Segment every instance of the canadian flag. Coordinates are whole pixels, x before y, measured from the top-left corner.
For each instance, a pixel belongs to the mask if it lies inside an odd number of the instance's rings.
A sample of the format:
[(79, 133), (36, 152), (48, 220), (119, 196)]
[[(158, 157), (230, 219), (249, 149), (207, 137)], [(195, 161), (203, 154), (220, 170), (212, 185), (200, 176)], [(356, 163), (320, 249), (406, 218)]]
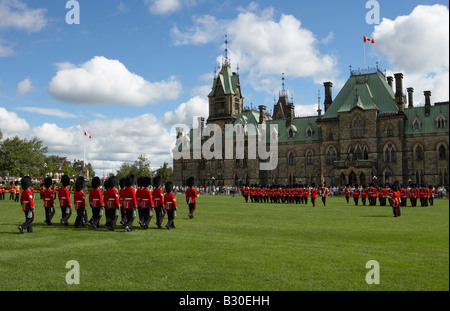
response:
[(368, 37), (364, 36), (363, 38), (365, 43), (366, 42), (374, 43), (374, 39), (372, 39)]
[(86, 132), (87, 131), (84, 131), (84, 135), (89, 137), (89, 139), (91, 139), (91, 135)]

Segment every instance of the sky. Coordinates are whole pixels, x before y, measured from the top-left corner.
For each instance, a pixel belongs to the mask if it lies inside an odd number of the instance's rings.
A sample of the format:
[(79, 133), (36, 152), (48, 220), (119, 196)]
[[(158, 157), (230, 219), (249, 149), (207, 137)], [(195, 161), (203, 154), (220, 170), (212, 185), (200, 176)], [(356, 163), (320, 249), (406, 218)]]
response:
[[(48, 148), (48, 155), (66, 156), (70, 161), (83, 158), (92, 165), (98, 176), (116, 172), (123, 163), (132, 163), (143, 153), (155, 169), (166, 163), (172, 164), (171, 150), (175, 141), (175, 124), (196, 125), (196, 117), (208, 117), (208, 94), (211, 90), (214, 74), (225, 57), (225, 34), (228, 41), (228, 54), (232, 70), (239, 73), (245, 106), (256, 108), (264, 104), (270, 112), (282, 88), (282, 74), (285, 78), (285, 88), (295, 105), (296, 116), (309, 116), (317, 114), (318, 97), (324, 98), (323, 82), (333, 82), (333, 99), (350, 76), (350, 68), (376, 67), (390, 75), (400, 72), (404, 74), (403, 88), (414, 87), (414, 105), (424, 105), (423, 91), (432, 90), (432, 102), (449, 101), (449, 1), (418, 0), (273, 1), (197, 0), (39, 0), (0, 0), (0, 128), (4, 137), (39, 138)], [(364, 36), (374, 39), (374, 43), (363, 42)]]

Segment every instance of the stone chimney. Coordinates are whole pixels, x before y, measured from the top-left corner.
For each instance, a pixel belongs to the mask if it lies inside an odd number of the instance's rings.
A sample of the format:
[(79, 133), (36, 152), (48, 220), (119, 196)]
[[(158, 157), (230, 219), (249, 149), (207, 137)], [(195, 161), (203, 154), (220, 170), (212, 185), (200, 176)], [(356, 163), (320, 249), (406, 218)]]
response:
[(388, 76), (387, 79), (388, 84), (391, 88), (392, 90), (393, 88), (393, 77), (392, 76)]
[(290, 126), (292, 123), (293, 118), (295, 117), (295, 113), (294, 106), (293, 104), (289, 104), (288, 106), (287, 104), (286, 118), (287, 116), (286, 126)]
[(266, 122), (265, 114), (266, 108), (266, 106), (262, 105), (260, 105), (259, 108), (259, 124), (265, 124)]
[(326, 82), (323, 84), (325, 88), (325, 93), (324, 108), (324, 112), (326, 112), (328, 108), (332, 103), (332, 86), (333, 86), (332, 82)]
[(412, 87), (408, 87), (410, 88), (407, 88), (408, 96), (408, 108), (412, 108), (414, 107), (413, 100), (413, 95), (414, 89)]
[(403, 91), (403, 75), (402, 73), (401, 73), (394, 74), (394, 75), (396, 83), (396, 90), (395, 94), (396, 102), (400, 111), (404, 111)]
[(427, 118), (430, 114), (431, 106), (431, 98), (430, 100), (431, 95), (431, 91), (427, 90), (429, 91), (424, 91), (425, 101), (425, 115)]

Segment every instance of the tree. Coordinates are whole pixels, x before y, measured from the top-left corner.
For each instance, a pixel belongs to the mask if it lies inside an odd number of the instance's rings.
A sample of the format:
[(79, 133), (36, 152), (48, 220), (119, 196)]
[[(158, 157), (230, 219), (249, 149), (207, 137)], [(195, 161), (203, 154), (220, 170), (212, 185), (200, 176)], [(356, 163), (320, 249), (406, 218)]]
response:
[(43, 173), (45, 160), (45, 154), (48, 148), (42, 144), (42, 141), (35, 137), (30, 140), (24, 139), (20, 139), (17, 135), (13, 138), (7, 138), (0, 142), (0, 173), (3, 174), (8, 173), (14, 176), (22, 176), (27, 175), (36, 176)]
[(154, 174), (155, 176), (157, 175), (161, 176), (163, 182), (166, 182), (173, 181), (173, 169), (167, 165), (170, 165), (166, 162), (164, 162), (163, 166), (156, 170)]
[(120, 179), (125, 177), (131, 174), (134, 174), (136, 180), (139, 177), (143, 176), (147, 176), (152, 177), (152, 172), (150, 168), (150, 161), (145, 157), (146, 156), (142, 154), (140, 155), (139, 155), (136, 161), (131, 165), (127, 163), (123, 163), (117, 172), (116, 176)]

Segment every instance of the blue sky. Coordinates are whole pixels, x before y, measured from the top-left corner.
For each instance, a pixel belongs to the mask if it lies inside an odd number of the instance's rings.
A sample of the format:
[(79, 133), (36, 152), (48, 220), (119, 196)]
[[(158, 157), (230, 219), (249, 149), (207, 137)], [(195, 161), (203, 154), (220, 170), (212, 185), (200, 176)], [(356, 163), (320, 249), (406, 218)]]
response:
[(363, 36), (375, 37), (375, 44), (366, 44), (365, 65), (373, 67), (377, 64), (389, 74), (402, 71), (405, 76), (404, 87), (413, 86), (415, 90), (415, 103), (421, 104), (424, 89), (431, 89), (433, 101), (448, 101), (448, 1), (404, 0), (396, 1), (378, 0), (380, 11), (380, 24), (368, 24), (365, 17), (371, 9), (366, 8), (367, 1), (291, 1), (131, 0), (80, 0), (80, 24), (66, 24), (66, 1), (50, 1), (0, 0), (0, 127), (4, 136), (39, 137), (49, 148), (49, 153), (76, 159), (82, 158), (82, 131), (88, 131), (93, 137), (86, 142), (87, 161), (93, 163), (98, 172), (107, 171), (113, 172), (124, 162), (133, 162), (140, 153), (145, 154), (156, 167), (171, 161), (170, 152), (171, 127), (176, 123), (190, 124), (196, 115), (207, 116), (207, 95), (211, 87), (214, 71), (224, 54), (224, 35), (228, 34), (230, 57), (233, 71), (238, 63), (245, 106), (265, 104), (271, 111), (274, 99), (281, 87), (281, 74), (286, 73), (286, 87), (293, 99), (298, 116), (316, 114), (318, 90), (323, 98), (323, 82), (332, 81), (334, 97), (349, 75), (349, 64), (354, 68), (363, 67)]

